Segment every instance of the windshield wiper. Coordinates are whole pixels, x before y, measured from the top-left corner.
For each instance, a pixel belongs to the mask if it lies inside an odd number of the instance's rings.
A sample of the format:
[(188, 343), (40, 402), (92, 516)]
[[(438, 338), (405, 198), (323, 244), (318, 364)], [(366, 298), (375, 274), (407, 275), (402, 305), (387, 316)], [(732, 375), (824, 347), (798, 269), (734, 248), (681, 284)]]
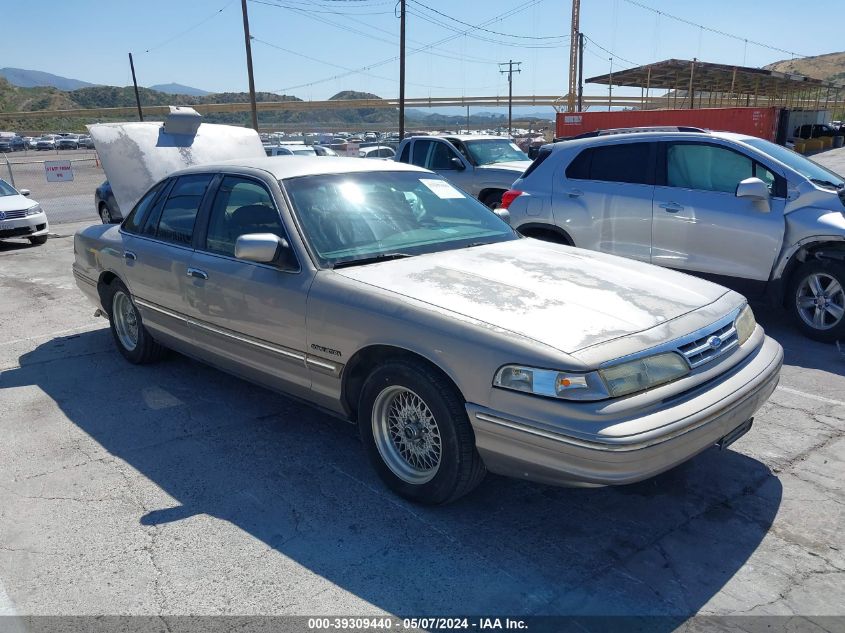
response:
[(821, 186), (832, 187), (836, 189), (839, 189), (845, 186), (845, 183), (836, 183), (823, 179), (811, 178), (810, 181)]
[(394, 252), (392, 253), (384, 253), (367, 257), (344, 261), (334, 264), (333, 269), (362, 265), (384, 261), (412, 257), (413, 255), (406, 253)]

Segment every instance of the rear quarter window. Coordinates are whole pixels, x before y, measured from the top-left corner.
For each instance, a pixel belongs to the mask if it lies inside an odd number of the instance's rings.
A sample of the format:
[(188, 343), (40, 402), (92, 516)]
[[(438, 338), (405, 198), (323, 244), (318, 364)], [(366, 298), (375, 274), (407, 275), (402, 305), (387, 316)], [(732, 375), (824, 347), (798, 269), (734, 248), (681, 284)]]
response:
[[(531, 164), (522, 175), (522, 178), (526, 178), (541, 164), (550, 156), (552, 152), (551, 148), (544, 148), (539, 151), (538, 155)], [(567, 176), (569, 175), (567, 170)]]

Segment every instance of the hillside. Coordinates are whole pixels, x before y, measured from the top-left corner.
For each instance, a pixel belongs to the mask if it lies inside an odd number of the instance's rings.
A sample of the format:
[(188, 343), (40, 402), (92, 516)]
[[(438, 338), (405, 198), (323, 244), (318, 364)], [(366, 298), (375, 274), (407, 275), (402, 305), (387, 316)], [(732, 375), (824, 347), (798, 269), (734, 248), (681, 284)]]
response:
[(75, 79), (52, 74), (47, 72), (7, 67), (0, 69), (0, 77), (4, 78), (11, 84), (18, 87), (51, 87), (63, 90), (71, 90), (96, 85), (91, 83)]
[(159, 84), (148, 87), (151, 89), (169, 94), (187, 95), (196, 96), (204, 96), (210, 94), (209, 92), (201, 89), (176, 83), (170, 83), (166, 84)]
[(795, 73), (818, 79), (845, 83), (845, 52), (838, 52), (805, 58), (779, 61), (765, 66), (765, 69), (788, 73)]

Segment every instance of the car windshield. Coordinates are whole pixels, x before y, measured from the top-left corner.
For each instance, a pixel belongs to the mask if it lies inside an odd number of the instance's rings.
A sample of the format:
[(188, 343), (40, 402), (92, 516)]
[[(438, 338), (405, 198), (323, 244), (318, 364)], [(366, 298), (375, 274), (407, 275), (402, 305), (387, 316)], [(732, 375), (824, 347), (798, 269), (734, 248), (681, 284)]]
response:
[(518, 239), (513, 230), (486, 207), (439, 177), (428, 172), (372, 172), (308, 176), (283, 180), (307, 242), (323, 266), (331, 267), (351, 262), (422, 254), (503, 241)]
[(473, 161), (478, 165), (485, 165), (513, 161), (525, 161), (529, 160), (527, 155), (523, 152), (513, 143), (505, 139), (485, 139), (481, 140), (465, 141), (464, 143)]
[(310, 148), (302, 148), (292, 149), (293, 155), (307, 155), (312, 156), (316, 155), (315, 149), (308, 147)]
[(840, 176), (816, 163), (789, 149), (766, 140), (757, 138), (743, 139), (743, 142), (767, 154), (788, 166), (816, 184), (827, 184), (834, 187), (842, 187), (845, 183)]
[(0, 197), (18, 195), (18, 193), (11, 185), (4, 181), (5, 180), (0, 179)]

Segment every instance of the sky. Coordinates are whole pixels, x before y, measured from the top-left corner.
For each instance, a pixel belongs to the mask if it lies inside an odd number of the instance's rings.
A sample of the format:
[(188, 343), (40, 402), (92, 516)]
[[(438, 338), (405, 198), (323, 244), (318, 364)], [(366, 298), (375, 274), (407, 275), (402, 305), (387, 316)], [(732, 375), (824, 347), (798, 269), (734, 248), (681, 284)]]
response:
[[(0, 0), (5, 28), (0, 47), (0, 66), (40, 70), (95, 83), (131, 85), (127, 52), (133, 52), (139, 85), (177, 82), (210, 91), (246, 91), (248, 87), (240, 0)], [(845, 48), (842, 35), (845, 11), (841, 0), (815, 0), (800, 6), (791, 0), (582, 0), (581, 29), (588, 38), (583, 70), (586, 78), (620, 68), (672, 58), (761, 66), (792, 55), (755, 44), (763, 44), (802, 56), (835, 52)], [(407, 0), (407, 97), (507, 95), (507, 81), (497, 62), (521, 61), (521, 73), (514, 76), (514, 94), (559, 95), (566, 93), (571, 0)], [(290, 93), (306, 100), (323, 100), (342, 90), (359, 90), (385, 97), (398, 97), (398, 60), (399, 20), (395, 14), (396, 0), (248, 0), (256, 90)], [(671, 19), (667, 14), (739, 37), (735, 39)], [(606, 86), (586, 85), (585, 95), (605, 95)], [(811, 14), (811, 29), (799, 26)], [(480, 24), (487, 30), (469, 29)]]

